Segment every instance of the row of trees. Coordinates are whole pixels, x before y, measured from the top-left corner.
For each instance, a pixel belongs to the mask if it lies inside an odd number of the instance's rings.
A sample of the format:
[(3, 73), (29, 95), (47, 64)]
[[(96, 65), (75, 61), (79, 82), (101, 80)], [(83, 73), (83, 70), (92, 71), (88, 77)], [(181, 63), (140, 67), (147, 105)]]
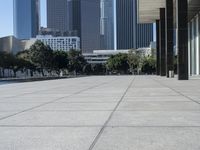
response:
[(138, 74), (142, 72), (145, 73), (151, 74), (155, 72), (155, 59), (152, 57), (145, 57), (140, 52), (130, 51), (129, 54), (122, 54), (122, 53), (115, 55), (111, 56), (108, 60), (107, 64), (88, 64), (81, 53), (81, 51), (73, 50), (68, 51), (70, 52), (60, 51), (53, 51), (49, 46), (45, 46), (42, 42), (38, 41), (30, 47), (30, 49), (20, 52), (15, 55), (10, 53), (0, 52), (0, 77), (4, 77), (5, 73), (5, 70), (9, 70), (13, 72), (13, 76), (16, 77), (17, 71), (24, 72), (32, 76), (37, 72), (43, 76), (47, 73), (51, 76), (60, 75), (64, 73), (71, 74), (85, 74), (90, 75), (117, 74), (128, 74), (132, 73), (132, 74), (136, 73)]
[(16, 72), (20, 71), (22, 72), (26, 72), (30, 71), (31, 76), (33, 76), (33, 73), (36, 72), (43, 75), (44, 77), (45, 73), (43, 72), (48, 72), (50, 75), (55, 74), (60, 75), (62, 71), (67, 71), (75, 73), (82, 73), (82, 68), (87, 64), (85, 60), (80, 51), (72, 50), (68, 52), (62, 51), (53, 51), (49, 46), (45, 46), (42, 42), (38, 41), (30, 47), (30, 49), (23, 51), (20, 52), (15, 55), (11, 54), (12, 53), (1, 52), (0, 55), (0, 65), (1, 71), (0, 75), (4, 78), (5, 70), (11, 70), (14, 72), (14, 76), (16, 76)]
[(120, 54), (114, 55), (109, 58), (106, 66), (107, 66), (108, 71), (112, 73), (123, 74), (154, 74), (156, 71), (156, 59), (152, 56), (145, 56), (141, 53), (137, 51), (134, 51), (130, 50), (128, 54)]

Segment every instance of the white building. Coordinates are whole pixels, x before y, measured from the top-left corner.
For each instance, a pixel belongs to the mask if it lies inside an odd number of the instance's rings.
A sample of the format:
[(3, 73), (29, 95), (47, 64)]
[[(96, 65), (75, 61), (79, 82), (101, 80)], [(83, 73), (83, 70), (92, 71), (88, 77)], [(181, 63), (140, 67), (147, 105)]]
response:
[(80, 48), (80, 38), (75, 36), (65, 37), (56, 37), (49, 35), (38, 35), (36, 38), (36, 40), (40, 40), (42, 42), (46, 45), (50, 46), (52, 50), (59, 50), (68, 51), (72, 49), (79, 50)]
[(93, 53), (87, 53), (83, 54), (84, 57), (88, 63), (93, 64), (105, 64), (109, 58), (113, 55), (118, 55), (116, 54), (123, 53), (128, 54), (130, 50), (93, 50)]
[[(83, 55), (87, 62), (91, 64), (105, 64), (109, 58), (113, 55), (116, 55), (121, 53), (126, 54), (128, 54), (130, 51), (130, 49), (126, 49), (122, 50), (123, 49), (119, 50), (93, 50), (93, 53), (84, 53)], [(141, 53), (142, 55), (146, 57), (151, 56), (153, 55), (152, 50), (151, 48), (148, 47), (144, 48), (140, 48), (132, 51), (136, 52), (136, 51)]]

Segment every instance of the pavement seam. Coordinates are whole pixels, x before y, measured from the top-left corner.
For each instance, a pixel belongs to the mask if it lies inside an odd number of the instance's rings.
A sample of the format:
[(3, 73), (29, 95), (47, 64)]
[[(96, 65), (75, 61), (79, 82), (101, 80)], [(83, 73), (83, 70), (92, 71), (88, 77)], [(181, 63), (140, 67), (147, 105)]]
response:
[(10, 115), (0, 118), (0, 121), (6, 119), (17, 115), (25, 112), (30, 111), (43, 106), (54, 103), (63, 99), (66, 98), (70, 97), (74, 95), (79, 94), (90, 89), (96, 88), (105, 84), (110, 83), (111, 82), (104, 82), (102, 83), (94, 86), (88, 87), (90, 88), (83, 89), (77, 92), (73, 93), (70, 95), (69, 95), (55, 99), (51, 101), (43, 103), (39, 105), (32, 107), (28, 109), (26, 109), (24, 110)]
[(177, 93), (182, 96), (195, 103), (199, 105), (200, 105), (200, 102), (197, 101), (186, 95), (185, 95), (179, 91), (178, 91), (173, 88), (168, 86), (163, 83), (162, 83), (155, 79), (153, 79), (153, 80), (161, 85), (166, 87)]
[(103, 133), (109, 122), (113, 116), (113, 115), (116, 111), (118, 107), (123, 100), (123, 99), (128, 91), (130, 89), (134, 82), (136, 78), (136, 75), (132, 80), (128, 87), (126, 89), (122, 96), (113, 110), (106, 121), (105, 122), (104, 124), (97, 135), (94, 140), (90, 146), (88, 150), (93, 150), (93, 149)]
[[(47, 127), (52, 128), (92, 128), (90, 127), (95, 128), (99, 128), (103, 126), (100, 125), (0, 125), (0, 128), (49, 128)], [(198, 126), (176, 126), (178, 125), (172, 126), (174, 125), (170, 126), (168, 125), (166, 126), (162, 125), (164, 126), (159, 125), (161, 126), (136, 126), (132, 125), (134, 126), (129, 125), (131, 126), (127, 126), (121, 125), (123, 126), (105, 126), (108, 128), (199, 128), (200, 126), (196, 125)]]
[[(26, 95), (38, 93), (43, 92), (50, 90), (53, 90), (59, 88), (66, 87), (64, 86), (57, 86), (59, 87), (48, 88), (50, 89), (45, 89), (37, 91), (24, 93), (12, 96), (5, 97), (4, 99), (11, 98), (18, 97)], [(65, 80), (67, 79), (63, 79), (61, 80)], [(28, 82), (26, 83), (31, 83), (29, 82)], [(40, 82), (39, 80), (38, 82)], [(25, 87), (24, 89), (26, 89)], [(75, 79), (75, 78), (74, 77), (74, 79)], [(25, 82), (24, 81), (24, 83), (25, 83)]]

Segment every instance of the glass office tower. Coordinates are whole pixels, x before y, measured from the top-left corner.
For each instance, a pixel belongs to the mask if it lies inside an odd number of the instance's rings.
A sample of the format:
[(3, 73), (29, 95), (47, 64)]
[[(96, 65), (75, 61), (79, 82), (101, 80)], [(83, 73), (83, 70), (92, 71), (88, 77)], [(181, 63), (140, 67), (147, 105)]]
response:
[(40, 16), (39, 7), (40, 1), (38, 0), (13, 0), (13, 9), (14, 21), (13, 19), (14, 27), (14, 36), (19, 39), (29, 39), (36, 36), (37, 35), (39, 31), (40, 21)]
[(117, 28), (116, 33), (117, 31), (117, 49), (129, 49), (134, 48), (149, 47), (151, 41), (152, 43), (153, 39), (153, 24), (137, 24), (137, 1), (135, 0), (116, 0), (116, 12)]
[(101, 37), (101, 48), (104, 49), (114, 49), (114, 0), (101, 0), (101, 23), (100, 27)]

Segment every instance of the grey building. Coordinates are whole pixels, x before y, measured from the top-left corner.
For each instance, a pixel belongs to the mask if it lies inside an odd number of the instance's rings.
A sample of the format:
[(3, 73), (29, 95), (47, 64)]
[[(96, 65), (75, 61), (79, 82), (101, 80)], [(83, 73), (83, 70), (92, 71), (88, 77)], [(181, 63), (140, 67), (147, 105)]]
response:
[(47, 0), (47, 26), (48, 28), (52, 28), (60, 30), (61, 32), (72, 31), (76, 31), (81, 40), (81, 43), (80, 43), (83, 53), (90, 52), (91, 52), (95, 49), (100, 49), (100, 0)]
[(100, 49), (100, 0), (81, 0), (81, 45), (83, 53), (91, 53), (94, 51), (92, 50), (96, 50)]
[(137, 1), (135, 0), (116, 0), (116, 13), (117, 31), (116, 29), (117, 35), (117, 49), (126, 49), (143, 47), (147, 47), (149, 46), (151, 41), (153, 41), (153, 24), (137, 24)]
[(14, 36), (19, 39), (28, 39), (37, 35), (39, 31), (40, 21), (40, 16), (39, 7), (40, 1), (38, 0), (13, 0), (13, 7), (14, 13), (13, 11), (14, 21), (13, 19), (14, 27)]
[(47, 0), (47, 26), (48, 28), (57, 29), (61, 31), (61, 32), (65, 32), (71, 30), (71, 18), (72, 12), (71, 14), (72, 8), (70, 4), (71, 4), (71, 0)]

